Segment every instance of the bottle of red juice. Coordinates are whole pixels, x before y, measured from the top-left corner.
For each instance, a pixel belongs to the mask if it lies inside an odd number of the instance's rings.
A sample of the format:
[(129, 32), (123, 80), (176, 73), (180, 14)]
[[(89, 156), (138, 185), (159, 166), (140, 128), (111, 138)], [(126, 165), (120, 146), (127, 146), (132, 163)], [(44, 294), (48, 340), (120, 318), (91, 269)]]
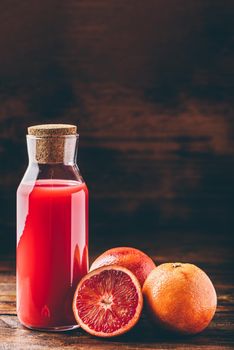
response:
[(78, 327), (72, 312), (72, 300), (78, 281), (88, 272), (88, 190), (76, 163), (78, 140), (77, 129), (75, 125), (59, 124), (36, 125), (28, 128), (27, 143), (29, 162), (26, 172), (17, 190), (17, 312), (20, 322), (27, 327), (33, 329), (51, 331), (61, 331), (73, 329)]

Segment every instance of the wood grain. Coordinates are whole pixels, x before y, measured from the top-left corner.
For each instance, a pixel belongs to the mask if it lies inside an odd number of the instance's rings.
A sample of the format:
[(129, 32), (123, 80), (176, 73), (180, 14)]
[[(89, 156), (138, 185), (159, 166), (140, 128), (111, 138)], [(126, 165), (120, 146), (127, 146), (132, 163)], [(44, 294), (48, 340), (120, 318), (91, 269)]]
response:
[(39, 2), (34, 0), (10, 1), (2, 0), (0, 4), (0, 125), (0, 251), (15, 251), (15, 192), (27, 165), (25, 138), (26, 127), (33, 124), (66, 122), (78, 124), (80, 135), (79, 165), (90, 189), (92, 243), (101, 247), (101, 242), (110, 242), (110, 233), (115, 244), (130, 242), (143, 234), (149, 238), (164, 234), (175, 230), (184, 237), (186, 232), (201, 233), (211, 239), (220, 235), (231, 236), (233, 224), (233, 190), (234, 186), (233, 89), (234, 74), (233, 67), (233, 21), (234, 7), (231, 1), (207, 0), (169, 0), (166, 7), (163, 1), (146, 0), (143, 6), (140, 0), (128, 2), (121, 0), (71, 0)]
[[(58, 334), (54, 333), (46, 333), (27, 330), (27, 329), (20, 325), (16, 315), (15, 304), (15, 277), (14, 262), (11, 258), (6, 261), (6, 257), (1, 259), (0, 284), (0, 349), (9, 350), (13, 348), (18, 349), (42, 350), (53, 349), (78, 349), (111, 349), (189, 349), (232, 349), (234, 345), (233, 333), (234, 331), (234, 287), (232, 275), (233, 267), (231, 257), (226, 255), (225, 250), (230, 242), (226, 241), (223, 245), (223, 251), (217, 248), (213, 253), (214, 255), (207, 258), (204, 253), (200, 248), (201, 244), (199, 240), (197, 243), (190, 241), (190, 249), (187, 244), (181, 244), (177, 242), (174, 248), (170, 251), (160, 246), (161, 255), (153, 254), (152, 255), (157, 263), (163, 262), (174, 259), (173, 250), (177, 252), (177, 256), (194, 262), (204, 269), (208, 274), (214, 283), (217, 291), (218, 299), (218, 306), (216, 314), (209, 328), (199, 335), (191, 337), (177, 337), (162, 333), (154, 327), (149, 321), (148, 316), (144, 313), (141, 320), (134, 330), (122, 337), (109, 340), (104, 340), (92, 337), (81, 330)], [(144, 241), (144, 248), (147, 253), (152, 253), (151, 243)], [(97, 254), (98, 251), (93, 251), (92, 261)], [(217, 255), (218, 260), (214, 259)]]
[[(79, 107), (73, 106), (63, 120), (73, 123), (78, 123), (80, 132), (79, 164), (83, 175), (89, 187), (91, 195), (91, 231), (95, 233), (92, 237), (107, 236), (111, 232), (120, 243), (125, 240), (124, 235), (118, 237), (116, 232), (126, 232), (135, 228), (135, 233), (139, 238), (142, 232), (169, 230), (177, 229), (182, 232), (190, 231), (203, 231), (207, 235), (231, 234), (234, 181), (233, 172), (234, 149), (232, 136), (233, 116), (232, 110), (224, 106), (216, 107), (188, 101), (185, 110), (163, 111), (156, 105), (147, 102), (137, 90), (117, 91), (118, 87), (110, 87), (108, 93), (99, 93), (108, 86), (95, 85), (92, 89), (91, 85), (80, 87), (76, 99), (81, 95), (86, 109), (78, 120)], [(24, 134), (29, 122), (29, 112), (24, 116), (14, 117), (11, 125), (8, 118), (1, 118), (0, 138), (1, 156), (2, 161), (0, 194), (2, 214), (0, 218), (1, 231), (0, 235), (5, 244), (0, 250), (13, 250), (15, 243), (15, 194), (17, 186), (27, 166), (25, 138)], [(31, 114), (30, 124), (39, 123), (41, 116), (36, 112)], [(14, 109), (19, 104), (13, 103)], [(23, 110), (27, 108), (26, 103)]]

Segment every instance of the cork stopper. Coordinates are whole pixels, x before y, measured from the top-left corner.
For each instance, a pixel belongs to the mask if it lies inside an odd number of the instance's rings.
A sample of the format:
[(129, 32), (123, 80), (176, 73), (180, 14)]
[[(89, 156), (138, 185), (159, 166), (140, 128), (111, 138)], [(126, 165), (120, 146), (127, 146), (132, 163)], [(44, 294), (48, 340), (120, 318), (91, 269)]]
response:
[(38, 137), (49, 136), (54, 136), (73, 135), (77, 133), (77, 128), (75, 125), (65, 124), (44, 124), (40, 125), (37, 125), (28, 127), (28, 133), (29, 135), (33, 135)]
[(35, 158), (38, 163), (61, 163), (68, 159), (73, 157), (76, 140), (76, 138), (66, 138), (66, 136), (72, 136), (77, 134), (77, 128), (75, 125), (65, 124), (42, 124), (28, 127), (28, 135), (34, 136), (37, 138), (34, 140), (35, 144)]

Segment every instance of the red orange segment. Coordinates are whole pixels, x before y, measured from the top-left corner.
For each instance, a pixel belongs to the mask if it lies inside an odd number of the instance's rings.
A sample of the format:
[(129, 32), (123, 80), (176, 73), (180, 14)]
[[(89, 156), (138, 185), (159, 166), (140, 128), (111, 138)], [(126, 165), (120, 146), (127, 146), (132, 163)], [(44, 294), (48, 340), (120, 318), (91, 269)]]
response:
[(127, 269), (116, 265), (102, 267), (91, 272), (82, 279), (78, 285), (74, 296), (73, 305), (73, 311), (77, 321), (83, 329), (93, 335), (104, 337), (109, 337), (119, 335), (124, 333), (131, 329), (137, 322), (140, 316), (143, 304), (143, 300), (140, 286), (138, 281), (134, 275)]

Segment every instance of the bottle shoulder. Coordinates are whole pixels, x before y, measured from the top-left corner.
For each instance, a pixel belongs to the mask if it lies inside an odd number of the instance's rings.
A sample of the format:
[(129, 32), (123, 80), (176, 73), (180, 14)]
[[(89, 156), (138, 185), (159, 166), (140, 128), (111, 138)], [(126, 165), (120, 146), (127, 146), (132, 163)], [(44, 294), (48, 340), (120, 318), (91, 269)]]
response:
[(85, 183), (83, 178), (77, 165), (77, 164), (66, 165), (62, 164), (44, 164), (33, 163), (29, 164), (21, 181), (19, 185), (26, 183), (33, 183), (39, 180), (54, 180), (75, 181), (81, 183)]

